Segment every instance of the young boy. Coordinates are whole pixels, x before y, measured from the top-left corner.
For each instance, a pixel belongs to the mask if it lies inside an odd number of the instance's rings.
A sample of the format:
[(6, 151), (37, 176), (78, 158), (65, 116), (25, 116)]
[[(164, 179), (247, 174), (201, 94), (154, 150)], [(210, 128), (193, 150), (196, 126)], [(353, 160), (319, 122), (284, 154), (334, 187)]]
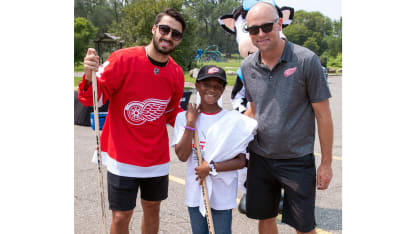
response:
[[(172, 142), (179, 160), (187, 162), (186, 177), (186, 203), (189, 212), (192, 230), (193, 234), (203, 234), (208, 233), (208, 228), (206, 218), (202, 216), (199, 210), (200, 198), (200, 186), (205, 178), (209, 175), (212, 181), (212, 193), (210, 199), (210, 203), (215, 233), (218, 234), (222, 233), (227, 234), (231, 233), (232, 209), (237, 206), (236, 202), (238, 181), (237, 176), (237, 169), (242, 169), (245, 165), (245, 155), (241, 153), (229, 160), (218, 162), (212, 162), (209, 164), (205, 161), (199, 166), (193, 147), (193, 142), (194, 130), (197, 129), (202, 153), (206, 142), (207, 131), (211, 125), (225, 115), (228, 111), (221, 108), (217, 102), (223, 93), (226, 85), (226, 74), (223, 69), (213, 65), (209, 65), (201, 68), (198, 74), (195, 86), (201, 97), (201, 103), (197, 108), (195, 104), (188, 104), (187, 112), (181, 112), (177, 116), (174, 128), (174, 134)], [(233, 178), (230, 185), (225, 183), (223, 178), (224, 176)]]

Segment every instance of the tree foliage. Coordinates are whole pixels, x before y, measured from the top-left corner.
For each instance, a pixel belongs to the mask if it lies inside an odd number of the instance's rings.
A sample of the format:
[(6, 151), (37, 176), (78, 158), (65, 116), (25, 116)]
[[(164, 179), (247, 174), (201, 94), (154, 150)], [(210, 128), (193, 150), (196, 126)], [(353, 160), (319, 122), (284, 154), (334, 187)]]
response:
[(90, 21), (86, 19), (81, 17), (78, 17), (74, 19), (74, 58), (75, 62), (79, 62), (82, 61), (85, 54), (87, 50), (87, 48), (92, 46), (92, 41), (95, 37), (96, 33), (98, 29), (92, 25)]
[(222, 53), (230, 56), (233, 53), (238, 53), (238, 47), (234, 36), (224, 32), (221, 28), (218, 22), (218, 18), (223, 15), (230, 13), (241, 4), (234, 0), (187, 0), (183, 3), (186, 7), (185, 12), (198, 22), (197, 27), (198, 36), (194, 38), (194, 42), (197, 47), (203, 50), (211, 45), (215, 45), (219, 47)]
[[(212, 45), (219, 47), (221, 52), (229, 56), (238, 52), (238, 48), (235, 37), (223, 31), (217, 20), (222, 15), (229, 14), (240, 5), (242, 1), (230, 0), (75, 0), (75, 17), (82, 17), (90, 22), (96, 29), (89, 32), (89, 42), (80, 39), (81, 33), (76, 34), (76, 50), (83, 50), (81, 58), (76, 51), (76, 59), (82, 58), (86, 52), (85, 45), (92, 45), (91, 41), (102, 33), (107, 32), (120, 37), (124, 42), (123, 47), (149, 44), (152, 38), (151, 29), (157, 14), (167, 7), (174, 8), (183, 14), (188, 25), (182, 41), (172, 56), (185, 71), (194, 65), (193, 60), (198, 48), (203, 50)], [(292, 24), (284, 29), (284, 33), (290, 41), (308, 48), (320, 56), (322, 63), (343, 58), (338, 54), (342, 53), (342, 19), (333, 21), (319, 12), (307, 12), (300, 10), (295, 12)]]
[(101, 34), (109, 31), (113, 22), (119, 22), (119, 18), (120, 12), (123, 6), (126, 5), (126, 1), (122, 0), (75, 0), (74, 11), (76, 17), (82, 17), (87, 19), (92, 22), (93, 25), (98, 28), (97, 33)]
[(342, 51), (342, 17), (339, 21), (335, 20), (334, 21), (318, 12), (307, 12), (300, 10), (295, 13), (295, 16), (290, 26), (285, 28), (283, 31), (289, 40), (297, 44), (301, 45), (310, 49), (320, 56), (321, 62), (324, 66), (329, 60), (333, 61), (336, 60), (336, 57), (343, 58), (338, 56)]

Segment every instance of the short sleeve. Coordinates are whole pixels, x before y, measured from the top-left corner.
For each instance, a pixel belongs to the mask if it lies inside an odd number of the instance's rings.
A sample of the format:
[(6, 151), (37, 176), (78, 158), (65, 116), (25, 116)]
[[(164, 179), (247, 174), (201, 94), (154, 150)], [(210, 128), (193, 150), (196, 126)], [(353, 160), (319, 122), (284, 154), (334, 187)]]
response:
[(306, 63), (307, 67), (304, 69), (306, 78), (306, 82), (308, 95), (310, 102), (313, 103), (319, 102), (330, 98), (331, 96), (330, 90), (322, 68), (322, 66), (317, 55), (315, 54), (311, 58), (309, 63)]
[(250, 93), (249, 89), (247, 85), (247, 81), (246, 81), (245, 77), (247, 77), (247, 73), (245, 67), (246, 69), (247, 65), (245, 65), (245, 60), (244, 60), (241, 66), (241, 75), (243, 79), (242, 78), (243, 82), (243, 86), (245, 87), (245, 95), (248, 102), (252, 102), (252, 97)]
[[(123, 71), (122, 67), (120, 65), (119, 51), (117, 51), (112, 53), (106, 61), (101, 65), (96, 73), (97, 83), (97, 92), (100, 103), (104, 103), (109, 100), (114, 92), (119, 89), (122, 83)], [(85, 79), (85, 73), (82, 81), (79, 85), (79, 98), (80, 102), (87, 106), (92, 106), (93, 102), (92, 85), (87, 86)]]

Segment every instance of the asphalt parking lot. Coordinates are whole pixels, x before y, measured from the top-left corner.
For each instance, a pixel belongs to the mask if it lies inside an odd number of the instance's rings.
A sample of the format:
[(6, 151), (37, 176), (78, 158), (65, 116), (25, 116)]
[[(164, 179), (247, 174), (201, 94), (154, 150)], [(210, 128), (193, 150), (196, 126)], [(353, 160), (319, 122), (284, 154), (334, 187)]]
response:
[[(89, 127), (74, 125), (74, 226), (75, 233), (82, 234), (101, 233), (101, 217), (97, 167), (91, 160), (95, 145), (95, 136), (93, 130)], [(332, 95), (330, 102), (334, 126), (333, 165), (333, 179), (328, 189), (323, 191), (317, 190), (316, 211), (317, 233), (342, 233), (342, 116), (342, 76), (329, 76), (328, 80)], [(191, 233), (191, 228), (185, 202), (185, 189), (184, 182), (186, 165), (178, 160), (172, 148), (171, 150), (170, 180), (169, 187), (169, 198), (162, 203), (161, 210), (160, 233), (166, 234)], [(257, 233), (257, 221), (248, 218), (233, 209), (233, 233), (242, 234), (248, 234)], [(142, 211), (138, 201), (130, 226), (130, 233), (140, 233)], [(229, 99), (232, 87), (227, 86), (223, 100), (223, 107), (231, 111), (231, 103)], [(284, 234), (297, 233), (287, 225), (279, 225), (279, 233)], [(320, 161), (320, 150), (318, 137), (316, 137), (315, 152), (317, 166)], [(111, 224), (111, 211), (107, 210), (107, 225)], [(170, 140), (173, 128), (168, 126)], [(191, 101), (195, 101), (195, 95), (191, 96)], [(106, 189), (106, 179), (104, 175), (104, 183)], [(280, 223), (279, 216), (276, 222)]]

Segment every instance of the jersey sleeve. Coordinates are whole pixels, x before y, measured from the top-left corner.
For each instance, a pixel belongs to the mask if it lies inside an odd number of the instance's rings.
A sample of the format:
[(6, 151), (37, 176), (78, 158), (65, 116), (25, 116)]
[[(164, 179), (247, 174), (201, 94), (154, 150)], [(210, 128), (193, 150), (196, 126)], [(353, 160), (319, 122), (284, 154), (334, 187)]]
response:
[(183, 110), (180, 106), (180, 101), (183, 95), (184, 89), (184, 74), (181, 68), (178, 65), (177, 73), (177, 77), (174, 78), (175, 91), (169, 103), (168, 104), (166, 111), (167, 123), (168, 123), (173, 127), (175, 124), (176, 117), (178, 113), (183, 111)]
[[(97, 97), (99, 106), (103, 105), (106, 101), (110, 99), (113, 93), (119, 89), (122, 83), (123, 70), (120, 64), (118, 53), (112, 53), (109, 57), (106, 62), (101, 65), (96, 73), (97, 83)], [(79, 85), (78, 97), (81, 103), (86, 106), (92, 106), (93, 102), (92, 85), (85, 80), (85, 75), (84, 73), (82, 81)]]
[(309, 66), (309, 71), (307, 71), (306, 80), (307, 89), (308, 95), (310, 102), (314, 103), (322, 101), (330, 98), (331, 96), (330, 90), (327, 81), (323, 72), (321, 64), (317, 55), (315, 55), (311, 58)]

